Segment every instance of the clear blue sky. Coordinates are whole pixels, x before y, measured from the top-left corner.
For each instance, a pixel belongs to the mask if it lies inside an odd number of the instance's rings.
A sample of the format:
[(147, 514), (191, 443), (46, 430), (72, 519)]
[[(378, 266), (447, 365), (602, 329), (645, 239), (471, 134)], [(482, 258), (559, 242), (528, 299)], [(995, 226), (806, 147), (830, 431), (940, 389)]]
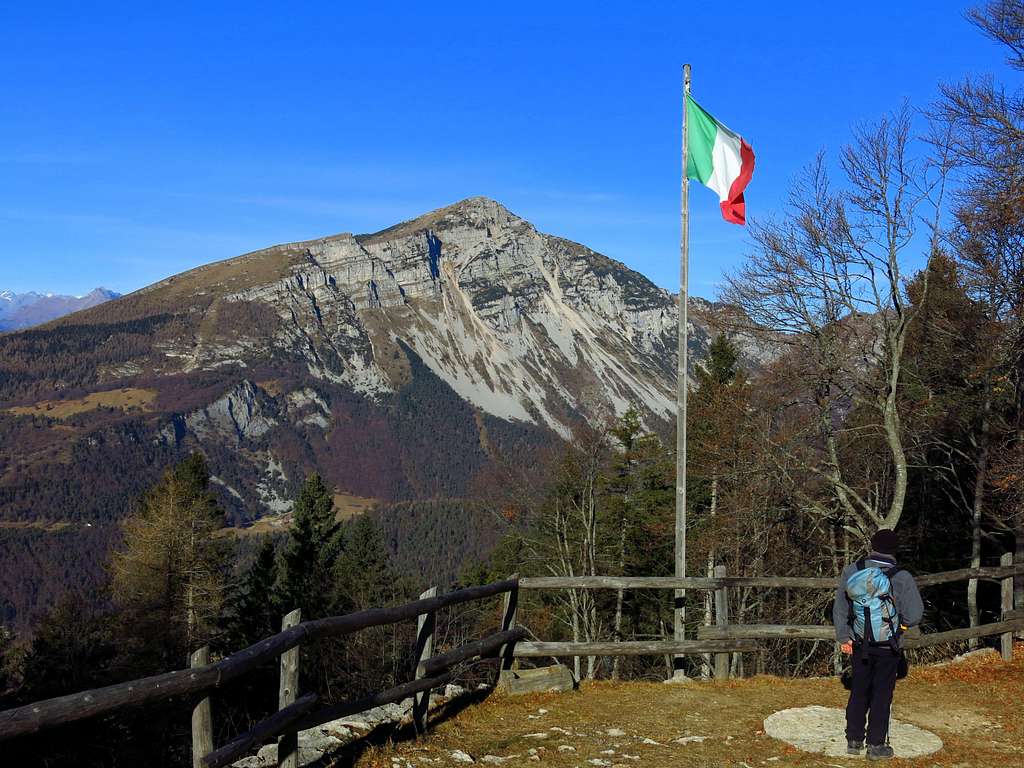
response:
[[(3, 3), (0, 16), (0, 288), (82, 293), (100, 284), (124, 292), (191, 267), (276, 243), (346, 231), (369, 232), (474, 194), (494, 197), (547, 232), (570, 237), (625, 262), (671, 290), (677, 288), (680, 68), (686, 60), (694, 65), (694, 94), (706, 108), (753, 143), (758, 167), (747, 196), (749, 213), (762, 216), (778, 209), (792, 176), (821, 149), (834, 150), (846, 140), (851, 123), (876, 118), (906, 98), (921, 106), (936, 96), (936, 85), (971, 72), (1005, 72), (999, 51), (964, 21), (959, 2), (815, 2), (781, 3), (463, 3), (294, 3)], [(744, 229), (721, 222), (713, 193), (697, 186), (692, 193), (692, 293), (710, 296), (722, 274), (743, 257)]]

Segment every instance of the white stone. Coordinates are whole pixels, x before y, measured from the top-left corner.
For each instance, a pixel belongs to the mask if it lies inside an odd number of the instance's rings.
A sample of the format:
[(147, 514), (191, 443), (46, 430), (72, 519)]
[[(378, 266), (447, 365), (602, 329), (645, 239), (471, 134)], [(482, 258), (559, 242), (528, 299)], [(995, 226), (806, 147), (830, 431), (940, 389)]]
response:
[(608, 736), (615, 737), (622, 737), (627, 735), (625, 731), (621, 729), (617, 728), (608, 728), (605, 732)]
[[(845, 712), (840, 709), (816, 706), (782, 710), (774, 713), (764, 721), (764, 729), (766, 734), (807, 752), (823, 754), (830, 757), (846, 757)], [(889, 740), (897, 758), (913, 758), (931, 754), (941, 749), (943, 744), (939, 737), (916, 726), (893, 719), (890, 723)]]
[(451, 759), (457, 762), (466, 763), (474, 763), (475, 761), (470, 755), (463, 751), (459, 750), (455, 750), (450, 753)]
[(706, 736), (694, 735), (692, 736), (687, 736), (675, 739), (675, 743), (681, 744), (698, 743), (705, 741), (708, 737)]

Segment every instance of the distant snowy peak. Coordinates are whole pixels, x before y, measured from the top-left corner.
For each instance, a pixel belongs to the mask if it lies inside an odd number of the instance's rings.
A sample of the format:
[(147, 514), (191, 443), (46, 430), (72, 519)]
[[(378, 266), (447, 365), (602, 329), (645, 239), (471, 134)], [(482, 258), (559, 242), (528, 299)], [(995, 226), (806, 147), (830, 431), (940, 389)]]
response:
[(42, 294), (38, 292), (16, 293), (10, 289), (0, 290), (0, 332), (22, 329), (50, 321), (80, 310), (89, 308), (119, 297), (121, 294), (99, 287), (82, 296), (59, 295), (51, 293)]

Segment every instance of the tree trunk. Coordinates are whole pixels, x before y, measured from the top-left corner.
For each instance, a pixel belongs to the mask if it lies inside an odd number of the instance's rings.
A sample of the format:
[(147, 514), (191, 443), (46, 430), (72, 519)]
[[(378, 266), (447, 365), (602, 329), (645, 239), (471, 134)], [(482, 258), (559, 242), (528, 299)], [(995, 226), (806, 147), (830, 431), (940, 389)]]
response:
[(893, 493), (889, 509), (883, 520), (883, 527), (895, 529), (901, 517), (907, 488), (908, 474), (907, 461), (901, 434), (901, 422), (897, 398), (900, 375), (901, 361), (906, 331), (906, 325), (902, 323), (894, 333), (891, 342), (893, 349), (890, 355), (889, 387), (882, 409), (886, 440), (892, 457), (894, 473), (893, 484)]
[[(1016, 509), (1015, 544), (1015, 563), (1019, 564), (1024, 563), (1024, 508)], [(1019, 609), (1024, 609), (1024, 575), (1017, 575), (1014, 580), (1014, 608)], [(1021, 420), (1017, 432), (1017, 450), (1024, 451), (1024, 403), (1019, 403), (1017, 408), (1021, 410), (1017, 418)], [(1024, 494), (1021, 495), (1020, 505), (1024, 506)], [(1024, 631), (1018, 633), (1018, 638), (1024, 638)], [(1019, 385), (1024, 389), (1024, 384)]]
[[(981, 566), (982, 523), (989, 454), (989, 415), (991, 407), (991, 397), (987, 394), (984, 403), (976, 456), (976, 474), (973, 493), (972, 514), (972, 541), (971, 568), (977, 568)], [(979, 625), (980, 619), (977, 596), (978, 588), (978, 579), (971, 579), (968, 583), (968, 592), (967, 596), (969, 615), (969, 624), (972, 628)], [(973, 649), (978, 647), (979, 642), (977, 638), (972, 638), (969, 642), (969, 647)]]
[[(579, 614), (577, 594), (577, 590), (569, 590), (571, 605), (570, 609), (571, 613), (571, 625), (573, 640), (574, 643), (580, 643)], [(581, 657), (575, 656), (573, 660), (575, 678), (578, 682), (581, 678)]]
[[(838, 576), (841, 572), (845, 564), (841, 559), (841, 555), (836, 537), (836, 527), (830, 527), (829, 534), (832, 553), (832, 560), (833, 572)], [(843, 664), (843, 655), (837, 646), (833, 651), (833, 656), (832, 661), (834, 674), (838, 675), (841, 673)], [(845, 531), (844, 525), (844, 535), (848, 537)], [(845, 523), (845, 519), (841, 524)]]
[[(713, 592), (706, 590), (704, 594), (704, 626), (711, 626), (713, 622)], [(710, 510), (711, 519), (714, 520), (717, 509), (718, 483), (718, 475), (712, 475)], [(716, 563), (716, 553), (713, 545), (709, 547), (707, 563), (707, 577), (713, 577)], [(712, 675), (712, 654), (703, 654), (703, 665), (702, 676), (709, 679)]]
[[(620, 528), (619, 555), (619, 573), (625, 575), (625, 555), (627, 532), (627, 521), (628, 499), (625, 501)], [(617, 643), (622, 641), (621, 630), (624, 595), (624, 589), (618, 589), (616, 596), (616, 603), (614, 621), (614, 639)], [(612, 672), (611, 676), (613, 680), (619, 680), (621, 656), (615, 656), (613, 660)]]

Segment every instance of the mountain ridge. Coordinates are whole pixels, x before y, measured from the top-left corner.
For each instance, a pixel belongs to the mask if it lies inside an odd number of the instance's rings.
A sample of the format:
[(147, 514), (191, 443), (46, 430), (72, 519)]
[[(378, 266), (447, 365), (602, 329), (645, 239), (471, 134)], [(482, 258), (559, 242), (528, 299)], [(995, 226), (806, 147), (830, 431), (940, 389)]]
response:
[(121, 294), (102, 287), (98, 287), (83, 295), (76, 296), (32, 291), (20, 294), (10, 290), (0, 290), (0, 332), (19, 330), (41, 324), (78, 311), (118, 298)]

